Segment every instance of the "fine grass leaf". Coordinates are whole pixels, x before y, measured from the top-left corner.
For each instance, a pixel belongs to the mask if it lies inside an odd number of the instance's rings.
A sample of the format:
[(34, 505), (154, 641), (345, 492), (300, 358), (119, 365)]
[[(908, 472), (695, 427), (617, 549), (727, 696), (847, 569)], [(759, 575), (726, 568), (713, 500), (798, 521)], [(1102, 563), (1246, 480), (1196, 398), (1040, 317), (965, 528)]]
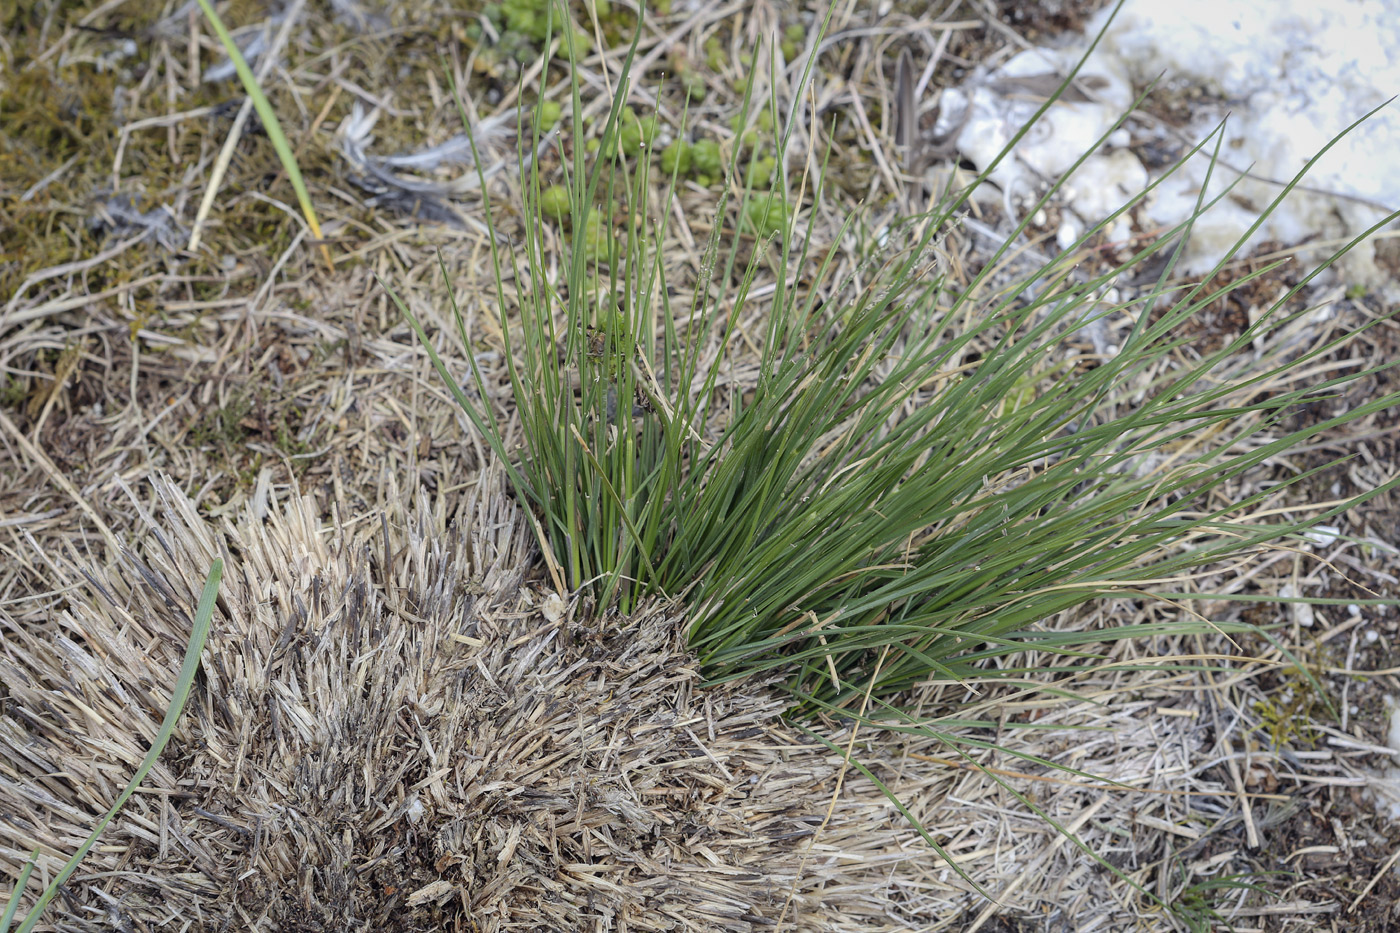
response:
[[(29, 933), (38, 922), (44, 909), (63, 885), (77, 869), (104, 829), (119, 812), (144, 779), (160, 756), (173, 734), (191, 690), (200, 662), (200, 656), (211, 625), (223, 569), (223, 561), (217, 558), (212, 565), (196, 610), (182, 666), (172, 691), (171, 701), (159, 730), (144, 759), (125, 788), (105, 815), (97, 822), (89, 836), (39, 897), (16, 933)], [(8, 926), (38, 853), (36, 853), (21, 875), (10, 897), (10, 903), (0, 924), (0, 933), (8, 933)]]
[[(208, 0), (198, 0), (199, 5), (233, 65), (293, 187), (300, 207), (314, 238), (319, 241), (323, 238), (316, 213), (294, 152), (268, 99), (229, 31)], [(328, 250), (323, 243), (320, 250), (328, 268), (334, 268)]]

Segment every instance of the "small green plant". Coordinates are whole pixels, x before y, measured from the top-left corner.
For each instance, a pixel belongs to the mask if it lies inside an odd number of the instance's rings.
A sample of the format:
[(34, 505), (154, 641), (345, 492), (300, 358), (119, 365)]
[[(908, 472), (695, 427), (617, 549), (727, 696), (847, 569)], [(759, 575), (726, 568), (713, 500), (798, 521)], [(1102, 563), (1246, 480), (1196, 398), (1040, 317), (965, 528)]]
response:
[(544, 215), (556, 220), (563, 220), (571, 214), (571, 205), (570, 192), (563, 185), (553, 185), (541, 192), (539, 203), (540, 210)]
[(538, 104), (536, 110), (538, 124), (541, 132), (547, 132), (553, 129), (558, 123), (562, 116), (562, 105), (555, 101), (547, 100), (541, 100)]
[(24, 380), (18, 377), (7, 375), (0, 385), (0, 407), (11, 408), (17, 408), (22, 405), (28, 396), (29, 390)]
[(745, 228), (763, 238), (771, 237), (783, 233), (791, 220), (790, 205), (784, 203), (781, 198), (770, 195), (751, 198), (744, 207), (743, 216)]
[(1255, 728), (1266, 740), (1270, 749), (1280, 749), (1300, 744), (1310, 747), (1320, 738), (1320, 733), (1313, 723), (1316, 712), (1325, 705), (1325, 701), (1319, 701), (1316, 682), (1310, 678), (1304, 678), (1297, 667), (1284, 671), (1287, 681), (1281, 688), (1271, 691), (1268, 697), (1255, 702), (1252, 708), (1259, 721)]
[(1265, 896), (1271, 895), (1268, 889), (1252, 879), (1279, 872), (1267, 872), (1252, 874), (1237, 874), (1205, 879), (1190, 885), (1184, 885), (1186, 869), (1178, 864), (1178, 870), (1182, 875), (1184, 887), (1168, 902), (1169, 910), (1174, 919), (1190, 933), (1210, 933), (1221, 928), (1232, 931), (1236, 929), (1220, 914), (1220, 900), (1232, 892), (1246, 891)]
[(784, 59), (790, 62), (796, 59), (801, 49), (801, 44), (806, 40), (806, 28), (800, 23), (793, 23), (785, 28), (780, 46)]
[[(565, 24), (571, 23), (565, 4), (558, 0), (503, 0), (503, 2), (486, 4), (482, 12), (500, 37), (496, 50), (521, 62), (532, 60), (538, 56), (540, 47), (549, 36), (560, 37)], [(592, 38), (583, 28), (575, 26), (572, 37), (572, 48), (579, 54), (586, 54), (592, 45)], [(597, 5), (599, 15), (606, 15), (605, 0)]]
[(251, 431), (244, 423), (254, 412), (256, 400), (252, 391), (239, 387), (232, 390), (226, 404), (195, 420), (189, 431), (189, 440), (195, 447), (213, 447), (220, 459), (231, 462), (236, 458), (236, 453)]
[(723, 173), (721, 150), (717, 141), (707, 139), (697, 141), (691, 146), (692, 166), (698, 182), (707, 187), (712, 180), (720, 178)]

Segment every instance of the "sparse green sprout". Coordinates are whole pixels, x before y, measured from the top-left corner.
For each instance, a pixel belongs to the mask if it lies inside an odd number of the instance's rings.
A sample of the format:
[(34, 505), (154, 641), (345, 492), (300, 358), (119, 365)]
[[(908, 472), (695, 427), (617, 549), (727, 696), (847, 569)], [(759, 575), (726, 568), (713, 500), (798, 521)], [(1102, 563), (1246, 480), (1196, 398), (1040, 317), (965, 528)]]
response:
[(695, 175), (697, 182), (706, 187), (723, 174), (723, 168), (721, 152), (718, 142), (714, 140), (700, 140), (691, 145), (691, 170)]
[(663, 172), (669, 175), (686, 175), (691, 171), (693, 146), (682, 140), (676, 140), (662, 150), (660, 158), (660, 167)]
[(791, 218), (789, 209), (778, 195), (768, 195), (751, 199), (745, 207), (743, 214), (744, 226), (759, 237), (767, 237), (777, 234), (781, 234), (786, 230)]
[(539, 203), (540, 210), (544, 215), (560, 221), (570, 216), (571, 210), (570, 191), (562, 185), (552, 185), (541, 192)]

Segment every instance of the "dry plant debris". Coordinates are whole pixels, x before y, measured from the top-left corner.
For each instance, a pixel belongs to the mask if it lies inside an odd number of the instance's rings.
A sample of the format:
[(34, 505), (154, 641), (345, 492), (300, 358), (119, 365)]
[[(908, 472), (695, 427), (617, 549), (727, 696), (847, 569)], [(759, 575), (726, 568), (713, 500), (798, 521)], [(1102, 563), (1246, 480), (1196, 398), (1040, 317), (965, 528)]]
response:
[[(670, 606), (657, 605), (629, 620), (591, 613), (529, 584), (530, 531), (491, 473), (463, 497), (388, 494), (369, 520), (323, 523), (316, 499), (299, 496), (212, 522), (168, 479), (155, 481), (144, 557), (115, 579), (82, 581), (83, 568), (56, 561), (51, 572), (90, 595), (53, 615), (50, 635), (3, 609), (6, 699), (0, 728), (0, 859), (12, 874), (36, 845), (42, 873), (54, 873), (117, 791), (162, 717), (203, 570), (218, 555), (229, 563), (198, 698), (165, 757), (70, 886), (59, 929), (158, 928), (179, 918), (198, 929), (341, 930), (769, 929), (780, 915), (793, 930), (971, 929), (994, 913), (920, 839), (873, 783), (781, 720), (782, 698), (756, 684), (702, 689)], [(1115, 883), (1016, 799), (1020, 792), (1135, 876), (1146, 871), (1143, 834), (1229, 856), (1233, 804), (1273, 812), (1288, 795), (1220, 786), (1198, 759), (1210, 748), (1195, 674), (1131, 677), (1133, 654), (1053, 683), (1009, 683), (978, 701), (930, 694), (927, 707), (999, 718), (1000, 730), (949, 728), (1091, 770), (1104, 781), (1070, 779), (990, 749), (961, 758), (937, 741), (859, 737), (858, 755), (979, 882), (1012, 903), (1021, 891), (1081, 922), (1136, 914)], [(1010, 735), (1032, 724), (1038, 738), (1024, 745)]]

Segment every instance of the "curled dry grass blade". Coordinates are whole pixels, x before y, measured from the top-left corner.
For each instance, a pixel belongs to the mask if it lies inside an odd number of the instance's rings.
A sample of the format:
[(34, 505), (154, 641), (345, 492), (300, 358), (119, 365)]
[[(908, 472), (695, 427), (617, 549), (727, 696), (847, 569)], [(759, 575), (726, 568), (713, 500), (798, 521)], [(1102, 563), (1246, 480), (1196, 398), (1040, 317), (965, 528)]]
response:
[[(562, 281), (548, 278), (537, 165), (525, 166), (527, 234), (521, 254), (493, 252), (498, 287), (510, 276), (521, 289), (518, 325), (504, 307), (499, 315), (526, 446), (511, 478), (542, 515), (542, 527), (575, 588), (594, 584), (601, 599), (629, 606), (644, 593), (686, 594), (694, 607), (691, 642), (716, 680), (787, 669), (789, 687), (809, 710), (846, 707), (862, 694), (878, 651), (889, 650), (873, 692), (886, 698), (933, 679), (975, 680), (986, 662), (1031, 647), (1074, 655), (1076, 643), (1143, 634), (1133, 629), (1079, 636), (1036, 632), (1037, 621), (1112, 592), (1150, 592), (1158, 582), (1300, 533), (1398, 481), (1335, 508), (1284, 524), (1250, 519), (1264, 493), (1220, 507), (1211, 495), (1247, 471), (1338, 425), (1396, 406), (1396, 396), (1380, 397), (1308, 430), (1279, 429), (1289, 408), (1330, 395), (1365, 372), (1290, 391), (1261, 392), (1355, 335), (1240, 371), (1236, 360), (1255, 338), (1282, 324), (1287, 302), (1359, 238), (1322, 264), (1225, 347), (1190, 363), (1182, 325), (1252, 277), (1217, 290), (1171, 284), (1175, 260), (1195, 221), (1229, 190), (1113, 270), (1087, 279), (1074, 274), (1080, 248), (1144, 195), (1125, 205), (1057, 259), (988, 299), (989, 278), (1021, 228), (972, 282), (956, 288), (941, 271), (938, 247), (972, 190), (949, 195), (938, 209), (887, 235), (908, 245), (872, 258), (857, 278), (830, 282), (833, 254), (822, 257), (815, 280), (799, 289), (786, 285), (814, 247), (787, 223), (772, 246), (776, 285), (750, 397), (715, 389), (736, 354), (735, 329), (769, 245), (761, 243), (741, 270), (739, 236), (714, 227), (690, 308), (672, 306), (661, 250), (676, 183), (614, 153), (586, 167), (576, 85), (573, 158), (566, 162), (574, 235)], [(1060, 360), (1066, 340), (1078, 329), (1108, 317), (1132, 322), (1119, 350), (1069, 374)], [(463, 406), (500, 456), (506, 456), (502, 430), (460, 390), (417, 319), (409, 317)], [(1113, 284), (1159, 255), (1169, 258), (1154, 287), (1128, 300), (1109, 300)], [(627, 219), (602, 248), (587, 241), (598, 195)], [(602, 134), (604, 153), (615, 147), (631, 54)], [(724, 190), (751, 199), (731, 160)], [(790, 205), (794, 185), (780, 176), (776, 196)], [(453, 314), (464, 347), (472, 342), (454, 301)], [(1265, 216), (1299, 183), (1312, 161), (1282, 191)]]
[[(100, 819), (88, 837), (39, 897), (16, 933), (29, 933), (38, 922), (44, 909), (61, 887), (76, 870), (102, 832), (136, 790), (159, 758), (172, 735), (190, 693), (211, 624), (223, 568), (222, 560), (216, 559), (212, 564), (193, 619), (190, 638), (162, 725), (142, 762), (129, 782), (107, 813)], [(0, 933), (7, 933), (21, 896), (38, 856), (37, 851), (20, 874), (0, 923)]]

